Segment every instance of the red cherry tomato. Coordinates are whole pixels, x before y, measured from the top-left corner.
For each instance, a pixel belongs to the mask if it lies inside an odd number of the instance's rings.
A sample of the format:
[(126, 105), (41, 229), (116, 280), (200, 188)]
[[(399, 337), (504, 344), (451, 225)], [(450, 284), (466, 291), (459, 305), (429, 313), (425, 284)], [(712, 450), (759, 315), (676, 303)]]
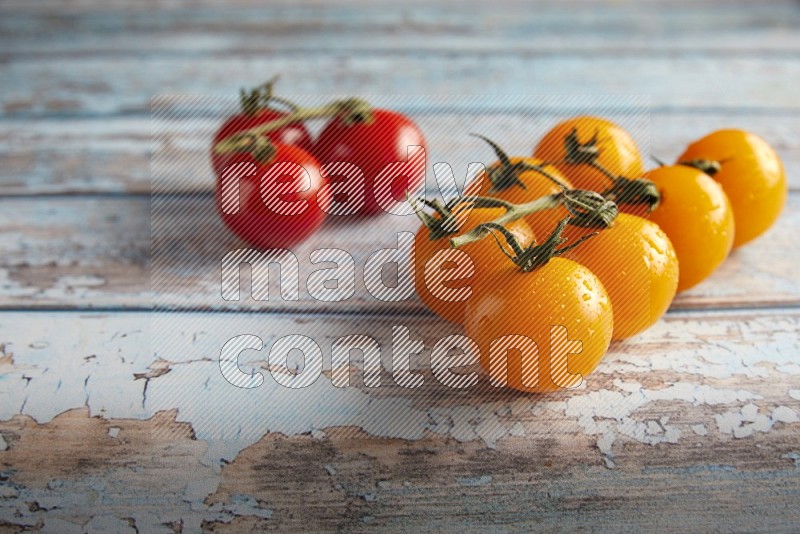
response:
[[(288, 113), (267, 108), (261, 108), (251, 115), (244, 112), (239, 113), (229, 118), (220, 126), (215, 135), (212, 143), (211, 156), (212, 166), (218, 177), (229, 163), (239, 162), (241, 154), (218, 154), (214, 152), (213, 147), (225, 138), (237, 133), (259, 126), (288, 115)], [(313, 145), (312, 137), (303, 123), (294, 123), (264, 135), (268, 139), (273, 142), (296, 146), (311, 153)]]
[[(364, 203), (358, 214), (372, 214), (383, 210), (375, 198), (375, 179), (386, 166), (393, 163), (408, 161), (408, 146), (420, 146), (427, 149), (424, 137), (418, 126), (405, 115), (384, 109), (373, 109), (371, 120), (349, 124), (338, 117), (332, 119), (324, 127), (315, 143), (313, 153), (322, 164), (334, 162), (346, 162), (357, 166), (364, 174)], [(394, 199), (400, 201), (405, 200), (407, 191), (409, 196), (421, 186), (424, 175), (420, 174), (409, 177), (398, 176), (391, 184), (391, 191)]]
[(286, 248), (298, 243), (312, 234), (323, 223), (330, 201), (329, 188), (320, 189), (325, 183), (320, 174), (319, 164), (311, 154), (295, 146), (276, 143), (274, 156), (267, 162), (257, 162), (250, 154), (236, 153), (236, 162), (228, 166), (219, 176), (215, 194), (218, 211), (227, 227), (250, 245), (261, 249)]

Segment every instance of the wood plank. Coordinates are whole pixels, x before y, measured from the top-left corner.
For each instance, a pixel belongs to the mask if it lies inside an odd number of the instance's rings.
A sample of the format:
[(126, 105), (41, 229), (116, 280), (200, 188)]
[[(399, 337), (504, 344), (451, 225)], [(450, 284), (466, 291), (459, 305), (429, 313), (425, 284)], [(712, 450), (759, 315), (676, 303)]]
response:
[[(397, 231), (415, 231), (418, 225), (412, 217), (385, 216), (361, 222), (332, 221), (294, 251), (300, 264), (300, 297), (298, 301), (277, 300), (277, 278), (273, 278), (273, 299), (266, 301), (223, 302), (220, 295), (220, 262), (227, 251), (244, 246), (226, 232), (215, 212), (211, 196), (169, 196), (169, 214), (158, 219), (157, 233), (162, 253), (151, 256), (150, 198), (144, 197), (55, 197), (43, 203), (37, 196), (0, 199), (0, 226), (4, 253), (0, 265), (0, 305), (4, 308), (84, 308), (101, 307), (147, 309), (152, 305), (151, 280), (155, 285), (155, 303), (161, 306), (195, 309), (235, 309), (239, 306), (256, 310), (354, 312), (359, 311), (402, 313), (420, 312), (421, 304), (415, 299), (390, 305), (371, 296), (363, 287), (363, 265), (369, 255), (378, 249), (397, 246)], [(800, 223), (800, 195), (792, 194), (784, 216), (771, 232), (753, 244), (736, 251), (710, 280), (676, 298), (673, 309), (732, 308), (800, 305), (800, 283), (796, 266), (800, 250), (794, 231)], [(344, 302), (322, 303), (308, 295), (305, 282), (312, 271), (321, 267), (310, 264), (309, 254), (313, 249), (339, 247), (353, 255), (356, 267), (355, 296)]]
[[(5, 4), (0, 30), (8, 42), (2, 53), (7, 57), (30, 58), (131, 55), (228, 56), (267, 53), (315, 53), (321, 50), (365, 54), (445, 50), (459, 53), (558, 54), (577, 52), (588, 55), (701, 53), (760, 55), (786, 55), (800, 50), (800, 38), (794, 30), (800, 20), (800, 11), (793, 3), (702, 5), (655, 3), (644, 9), (634, 3), (576, 4), (564, 3), (540, 5), (533, 9), (510, 2), (493, 3), (475, 2), (467, 9), (454, 9), (453, 3), (394, 4), (360, 3), (348, 5), (275, 4), (254, 6), (248, 4), (161, 6), (157, 9), (123, 4), (122, 9), (103, 6), (56, 8), (45, 11), (39, 6)], [(39, 35), (49, 35), (46, 43)]]
[(44, 526), (51, 530), (84, 527), (118, 531), (205, 527), (223, 531), (259, 528), (333, 530), (376, 526), (389, 528), (502, 523), (509, 528), (583, 526), (612, 530), (624, 525), (637, 530), (681, 518), (687, 528), (708, 524), (731, 529), (790, 531), (800, 517), (795, 503), (800, 484), (796, 436), (800, 423), (797, 355), (800, 312), (795, 309), (763, 312), (685, 312), (673, 314), (637, 339), (615, 345), (593, 375), (578, 389), (539, 398), (495, 390), (485, 382), (464, 390), (448, 390), (427, 373), (423, 387), (409, 390), (392, 384), (388, 372), (377, 390), (362, 387), (334, 388), (326, 374), (305, 390), (283, 389), (270, 378), (261, 353), (243, 356), (242, 367), (260, 369), (268, 376), (260, 389), (240, 390), (222, 380), (217, 360), (221, 345), (232, 335), (245, 332), (263, 335), (268, 345), (275, 336), (290, 333), (309, 335), (320, 344), (328, 369), (331, 339), (349, 333), (370, 333), (387, 353), (391, 325), (403, 324), (427, 346), (417, 364), (425, 369), (428, 349), (455, 327), (425, 316), (388, 317), (381, 315), (337, 317), (237, 314), (0, 312), (0, 382), (0, 467), (0, 526)]
[[(122, 0), (75, 0), (69, 5), (68, 13), (99, 12), (126, 12), (147, 11), (172, 8), (198, 9), (219, 7), (215, 0), (185, 0), (178, 5), (173, 0), (149, 0), (145, 3)], [(51, 11), (64, 5), (57, 0), (41, 0), (32, 3), (25, 0), (6, 0), (2, 6), (11, 12), (32, 13), (39, 13)], [(645, 0), (641, 3), (634, 0), (622, 0), (616, 1), (600, 0), (610, 7), (643, 4), (652, 9), (666, 9), (678, 7), (697, 8), (697, 3), (690, 0)], [(317, 9), (331, 7), (326, 0), (272, 0), (271, 6), (288, 8), (300, 6)], [(390, 9), (398, 5), (390, 0), (342, 0), (341, 6), (349, 8), (364, 8), (377, 7)], [(752, 8), (756, 4), (743, 0), (708, 0), (702, 4), (709, 7), (736, 9)], [(436, 3), (448, 7), (464, 5), (475, 8), (485, 5), (479, 0), (443, 0)], [(558, 4), (569, 9), (590, 6), (597, 3), (593, 0), (562, 0)], [(227, 4), (233, 7), (251, 8), (263, 5), (257, 0), (232, 0)], [(496, 4), (497, 8), (510, 8), (531, 3), (526, 0), (503, 0)], [(415, 8), (431, 4), (425, 0), (407, 0), (406, 5)], [(790, 0), (775, 0), (772, 5), (794, 5)], [(548, 8), (547, 2), (539, 2), (537, 7)]]
[[(162, 154), (165, 167), (158, 177), (159, 189), (181, 193), (194, 193), (211, 190), (214, 182), (206, 154), (208, 140), (221, 119), (213, 116), (179, 123), (162, 130), (154, 137), (152, 119), (146, 117), (14, 120), (0, 121), (0, 195), (17, 195), (95, 193), (131, 193), (148, 194), (151, 189), (151, 154)], [(715, 129), (733, 127), (750, 130), (764, 137), (781, 154), (792, 190), (800, 190), (800, 114), (781, 115), (750, 113), (652, 112), (629, 116), (599, 107), (584, 109), (592, 114), (603, 112), (633, 130), (644, 153), (651, 153), (668, 161), (680, 154), (687, 143)], [(468, 136), (468, 132), (480, 132), (494, 138), (512, 152), (529, 154), (537, 138), (554, 123), (567, 115), (556, 110), (547, 112), (461, 113), (446, 109), (432, 109), (425, 113), (413, 110), (412, 116), (427, 135), (429, 148), (429, 187), (435, 187), (432, 163), (449, 162), (461, 184), (468, 161), (483, 161), (488, 164), (491, 155), (480, 142)], [(154, 152), (153, 141), (160, 141)]]
[[(321, 94), (383, 95), (384, 100), (398, 94), (426, 95), (433, 100), (447, 94), (496, 95), (504, 96), (540, 94), (557, 95), (596, 94), (650, 95), (653, 109), (778, 110), (784, 113), (798, 113), (800, 105), (790, 85), (784, 81), (800, 78), (800, 60), (796, 57), (772, 58), (692, 56), (634, 57), (584, 57), (580, 55), (533, 57), (487, 54), (480, 61), (473, 55), (446, 52), (399, 53), (388, 56), (354, 56), (323, 51), (310, 55), (266, 55), (191, 59), (159, 57), (77, 58), (66, 63), (60, 59), (6, 61), (5, 74), (0, 80), (0, 116), (26, 118), (45, 115), (80, 116), (148, 112), (152, 95), (177, 94), (234, 95), (241, 86), (257, 85), (277, 73), (286, 73), (279, 90), (286, 95)], [(701, 76), (705, 83), (696, 83)]]

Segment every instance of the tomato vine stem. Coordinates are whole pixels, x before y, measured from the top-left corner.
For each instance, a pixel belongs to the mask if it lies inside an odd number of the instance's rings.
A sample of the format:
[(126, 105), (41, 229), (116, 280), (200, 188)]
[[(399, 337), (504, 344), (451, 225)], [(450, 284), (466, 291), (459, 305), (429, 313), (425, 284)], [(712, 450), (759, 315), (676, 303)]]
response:
[[(216, 154), (224, 154), (239, 151), (242, 137), (261, 136), (291, 124), (308, 120), (330, 117), (339, 117), (347, 125), (359, 123), (369, 123), (373, 120), (372, 107), (368, 102), (358, 98), (347, 98), (330, 102), (321, 106), (313, 107), (301, 107), (291, 103), (293, 110), (285, 116), (266, 123), (231, 135), (222, 140), (213, 147)], [(271, 97), (274, 101), (277, 97)]]
[(611, 186), (602, 192), (603, 196), (618, 203), (635, 204), (643, 204), (647, 206), (649, 212), (657, 208), (661, 200), (661, 194), (657, 187), (652, 181), (642, 178), (630, 178), (615, 174), (608, 169), (598, 161), (602, 150), (598, 144), (598, 134), (597, 130), (589, 141), (581, 144), (577, 134), (577, 128), (573, 128), (571, 132), (564, 138), (565, 155), (564, 159), (565, 163), (575, 165), (586, 165), (600, 173), (611, 182)]
[(610, 226), (616, 218), (618, 211), (616, 204), (595, 192), (583, 190), (568, 190), (542, 197), (524, 204), (514, 204), (489, 197), (463, 197), (461, 201), (473, 203), (474, 207), (506, 207), (506, 213), (491, 221), (477, 226), (468, 232), (451, 239), (450, 244), (455, 248), (483, 239), (491, 234), (491, 230), (537, 212), (557, 207), (563, 204), (570, 213), (570, 217), (565, 219), (569, 224), (576, 226), (601, 229)]
[(554, 230), (546, 240), (540, 244), (535, 243), (523, 248), (513, 234), (504, 227), (491, 222), (486, 224), (490, 231), (498, 231), (505, 239), (512, 250), (513, 254), (508, 253), (496, 234), (491, 234), (504, 254), (516, 264), (522, 271), (527, 272), (544, 265), (554, 257), (559, 256), (576, 247), (599, 233), (595, 232), (583, 236), (571, 244), (558, 248), (566, 242), (566, 238), (562, 237), (563, 230), (570, 221), (570, 217), (566, 217), (560, 221)]
[(696, 159), (684, 161), (679, 161), (678, 165), (691, 167), (699, 170), (712, 177), (721, 170), (722, 164), (730, 160), (732, 158), (727, 158), (723, 160)]
[(650, 155), (650, 157), (659, 167), (663, 167), (667, 165), (664, 161), (657, 157), (653, 155)]
[(243, 113), (249, 116), (254, 116), (259, 110), (267, 108), (272, 104), (278, 103), (293, 112), (300, 108), (298, 105), (288, 99), (275, 95), (274, 90), (274, 86), (279, 79), (279, 75), (276, 75), (267, 81), (257, 86), (250, 89), (240, 88), (240, 106)]
[[(415, 210), (415, 213), (422, 223), (429, 231), (429, 240), (434, 241), (457, 232), (463, 222), (459, 220), (452, 204), (453, 203), (443, 204), (437, 199), (432, 200), (411, 198), (407, 194), (407, 199)], [(425, 206), (430, 207), (439, 217), (437, 218), (424, 211), (419, 205), (420, 201)]]
[[(480, 224), (469, 232), (456, 237), (450, 240), (451, 246), (455, 248), (483, 239), (491, 234), (490, 225), (502, 226), (536, 212), (556, 207), (562, 203), (563, 192), (542, 197), (524, 204), (513, 204), (502, 201), (503, 203), (508, 204), (506, 213), (488, 223)], [(464, 201), (471, 202), (477, 207), (495, 207), (494, 201), (499, 200), (488, 197), (473, 197), (463, 197)]]
[(481, 139), (491, 146), (495, 153), (498, 159), (499, 165), (489, 170), (487, 174), (491, 184), (488, 193), (496, 193), (515, 186), (519, 187), (523, 189), (527, 189), (525, 183), (520, 179), (519, 174), (528, 171), (535, 171), (554, 183), (564, 191), (568, 189), (567, 186), (546, 169), (547, 164), (535, 164), (523, 159), (514, 163), (505, 151), (496, 143), (483, 135), (472, 133), (470, 135)]

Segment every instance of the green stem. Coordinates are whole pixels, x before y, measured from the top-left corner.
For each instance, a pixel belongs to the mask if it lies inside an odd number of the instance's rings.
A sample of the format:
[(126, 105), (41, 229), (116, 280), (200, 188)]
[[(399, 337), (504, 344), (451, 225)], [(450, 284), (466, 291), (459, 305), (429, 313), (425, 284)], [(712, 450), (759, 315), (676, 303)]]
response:
[(545, 165), (529, 163), (529, 161), (521, 160), (516, 163), (512, 163), (508, 154), (496, 143), (487, 137), (474, 133), (469, 134), (481, 139), (487, 143), (494, 151), (498, 159), (497, 166), (493, 165), (488, 172), (488, 177), (491, 183), (489, 193), (496, 193), (515, 186), (525, 189), (527, 188), (525, 184), (520, 178), (520, 173), (528, 171), (532, 171), (537, 172), (557, 185), (564, 191), (568, 189), (562, 182), (551, 173), (545, 169)]
[(664, 161), (657, 157), (653, 155), (650, 155), (650, 157), (659, 167), (663, 167), (667, 165)]
[[(511, 204), (503, 201), (503, 207), (507, 209), (506, 213), (489, 223), (479, 225), (469, 232), (456, 237), (450, 240), (451, 247), (457, 248), (473, 242), (481, 240), (490, 235), (492, 226), (496, 227), (498, 225), (502, 226), (534, 213), (559, 206), (563, 201), (563, 193), (558, 193), (536, 199), (536, 200), (523, 204)], [(471, 201), (478, 199), (475, 207), (486, 207), (479, 203), (487, 201), (486, 197), (468, 197), (464, 200)], [(489, 199), (493, 201), (498, 199)]]
[(586, 165), (602, 174), (612, 185), (601, 194), (605, 197), (616, 202), (646, 205), (649, 211), (656, 209), (661, 199), (661, 194), (657, 187), (652, 181), (642, 178), (629, 178), (613, 173), (598, 161), (602, 150), (598, 145), (598, 132), (586, 143), (581, 143), (577, 135), (577, 129), (573, 129), (565, 138), (564, 145), (566, 154), (565, 159), (566, 163), (578, 165)]
[(723, 164), (731, 158), (728, 158), (724, 160), (696, 159), (678, 162), (678, 165), (691, 167), (699, 170), (712, 177), (720, 171)]
[(320, 118), (333, 117), (342, 115), (346, 124), (350, 124), (361, 121), (370, 123), (372, 108), (368, 103), (355, 97), (331, 102), (322, 106), (305, 108), (291, 104), (296, 107), (290, 114), (250, 129), (238, 132), (222, 140), (214, 146), (214, 153), (222, 154), (239, 151), (241, 145), (241, 140), (246, 137), (261, 136), (294, 123)]
[(493, 197), (471, 196), (465, 196), (457, 198), (457, 204), (466, 203), (471, 203), (476, 208), (504, 208), (508, 211), (514, 209), (517, 205), (502, 199)]
[[(637, 178), (633, 179), (622, 176), (617, 176), (612, 173), (597, 161), (592, 161), (587, 164), (602, 173), (612, 184), (610, 188), (603, 192), (603, 196), (620, 203), (642, 204), (646, 206), (650, 213), (657, 208), (661, 200), (661, 194), (655, 183), (645, 178)], [(651, 156), (659, 165), (663, 166), (663, 162), (652, 156)]]
[(619, 212), (618, 207), (615, 202), (608, 199), (603, 195), (592, 191), (582, 190), (572, 190), (565, 193), (564, 205), (567, 210), (571, 215), (569, 225), (587, 228), (607, 228), (612, 225)]
[(528, 272), (544, 265), (556, 256), (560, 256), (598, 234), (598, 231), (582, 237), (572, 244), (559, 248), (567, 239), (561, 236), (564, 229), (571, 219), (567, 217), (560, 221), (548, 238), (541, 245), (534, 242), (524, 248), (519, 243), (514, 235), (505, 227), (491, 223), (487, 223), (488, 229), (499, 231), (506, 240), (507, 244), (512, 248), (513, 254), (508, 253), (498, 237), (493, 232), (492, 234), (502, 252), (518, 266), (523, 272)]

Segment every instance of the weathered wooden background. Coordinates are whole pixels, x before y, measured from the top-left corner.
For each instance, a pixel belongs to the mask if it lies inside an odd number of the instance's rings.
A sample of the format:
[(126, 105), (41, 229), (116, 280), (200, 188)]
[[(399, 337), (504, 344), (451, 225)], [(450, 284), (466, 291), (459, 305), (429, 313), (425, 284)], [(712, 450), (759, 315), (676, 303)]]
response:
[[(537, 6), (521, 2), (377, 2), (354, 0), (335, 6), (319, 1), (226, 2), (2, 0), (0, 9), (0, 532), (162, 532), (276, 530), (528, 530), (532, 529), (794, 531), (800, 523), (800, 249), (800, 97), (800, 5), (795, 2), (561, 2)], [(166, 94), (228, 95), (280, 72), (283, 94), (634, 94), (650, 96), (650, 152), (670, 159), (689, 141), (717, 127), (734, 126), (754, 130), (775, 146), (785, 160), (791, 191), (787, 208), (777, 226), (759, 241), (735, 253), (713, 279), (679, 297), (663, 322), (635, 339), (615, 345), (585, 388), (540, 399), (492, 391), (486, 386), (459, 392), (436, 386), (431, 376), (420, 390), (351, 388), (338, 390), (322, 379), (304, 394), (317, 401), (304, 404), (274, 385), (243, 393), (223, 381), (215, 359), (234, 329), (272, 336), (311, 328), (322, 346), (341, 333), (370, 333), (388, 347), (396, 316), (427, 344), (458, 330), (430, 316), (415, 300), (391, 307), (361, 295), (333, 314), (305, 298), (251, 315), (211, 309), (196, 297), (209, 287), (188, 272), (158, 298), (178, 311), (151, 317), (150, 189), (151, 97)], [(199, 256), (209, 252), (203, 240), (220, 225), (208, 216), (210, 175), (199, 169), (196, 181), (174, 186), (186, 218), (185, 235)], [(352, 236), (355, 256), (389, 245), (397, 224), (384, 218)], [(458, 113), (431, 103), (413, 111), (424, 130), (458, 122)], [(477, 124), (525, 128), (509, 109), (492, 105), (471, 119)], [(432, 150), (447, 158), (475, 147), (457, 127)], [(333, 239), (342, 226), (330, 225), (299, 249), (299, 256)], [(210, 123), (195, 131), (195, 143), (207, 134)]]

